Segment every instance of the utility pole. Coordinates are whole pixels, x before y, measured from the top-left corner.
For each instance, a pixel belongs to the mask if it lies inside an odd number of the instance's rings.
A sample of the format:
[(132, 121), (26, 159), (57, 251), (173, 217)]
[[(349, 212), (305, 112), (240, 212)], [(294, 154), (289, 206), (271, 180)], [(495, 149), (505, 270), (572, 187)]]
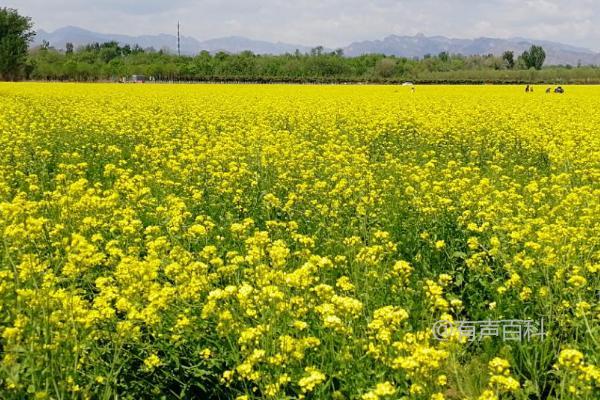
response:
[(180, 45), (180, 24), (178, 20), (177, 29), (177, 44), (178, 56), (181, 56)]

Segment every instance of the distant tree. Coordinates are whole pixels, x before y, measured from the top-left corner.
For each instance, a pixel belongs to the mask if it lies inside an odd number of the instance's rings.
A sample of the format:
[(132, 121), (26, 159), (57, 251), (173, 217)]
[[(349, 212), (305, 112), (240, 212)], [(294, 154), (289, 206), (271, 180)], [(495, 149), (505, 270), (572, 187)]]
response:
[(546, 56), (544, 49), (540, 46), (532, 45), (529, 50), (524, 52), (521, 57), (527, 69), (534, 68), (537, 70), (541, 69), (544, 63)]
[[(142, 54), (146, 51), (144, 49), (137, 44), (136, 44), (132, 47), (131, 47), (128, 45), (125, 46), (125, 49), (129, 49), (129, 52), (132, 54)], [(148, 50), (149, 52), (151, 51), (149, 50)]]
[(223, 51), (220, 51), (216, 53), (215, 57), (217, 61), (222, 62), (223, 62), (229, 58), (229, 54)]
[(43, 40), (40, 46), (41, 49), (43, 50), (47, 50), (50, 48), (50, 44), (49, 41), (45, 40)]
[(323, 52), (324, 49), (323, 46), (318, 46), (316, 47), (311, 49), (311, 55), (314, 56), (321, 56)]
[(541, 70), (546, 58), (546, 54), (542, 46), (532, 46), (530, 50), (530, 57), (532, 57), (533, 65), (537, 70)]
[(443, 51), (438, 54), (438, 58), (443, 62), (447, 62), (449, 59), (449, 53), (445, 51)]
[(73, 43), (69, 42), (67, 42), (66, 45), (66, 54), (68, 55), (72, 55), (74, 50), (74, 46)]
[(103, 62), (107, 63), (118, 57), (119, 57), (120, 49), (116, 46), (104, 46), (100, 49), (99, 54), (100, 57)]
[(546, 58), (546, 53), (542, 46), (537, 46), (530, 50), (530, 54), (532, 54), (534, 61), (534, 67), (539, 70), (541, 69), (544, 63)]
[(341, 48), (339, 48), (334, 51), (334, 55), (339, 57), (343, 57), (344, 53), (343, 49)]
[[(72, 56), (44, 44), (47, 49), (37, 48), (30, 49), (26, 64), (19, 75), (37, 79), (91, 81), (107, 79), (136, 74), (142, 74), (160, 79), (177, 79), (206, 81), (237, 80), (264, 82), (286, 81), (291, 82), (380, 82), (382, 78), (391, 83), (404, 81), (448, 83), (487, 82), (501, 83), (540, 80), (551, 82), (600, 82), (600, 68), (584, 67), (570, 70), (571, 66), (558, 66), (540, 71), (506, 71), (506, 57), (489, 55), (478, 55), (462, 56), (457, 54), (449, 55), (446, 63), (444, 55), (428, 56), (422, 59), (387, 56), (383, 54), (366, 54), (356, 57), (341, 57), (339, 52), (316, 48), (308, 54), (298, 52), (280, 55), (256, 55), (250, 52), (232, 53), (220, 52), (214, 55), (204, 50), (194, 57), (144, 49), (138, 46), (122, 46), (115, 42), (93, 43), (73, 49)], [(527, 69), (523, 56), (513, 59), (515, 68)]]
[(515, 65), (514, 55), (514, 51), (505, 51), (502, 56), (502, 59), (506, 68), (509, 69), (513, 69)]
[(386, 78), (391, 77), (394, 73), (396, 65), (396, 60), (389, 58), (385, 58), (378, 60), (375, 66), (375, 71), (378, 76)]
[(17, 10), (11, 9), (5, 7), (0, 9), (0, 79), (6, 79), (13, 80), (18, 78), (24, 71), (27, 55), (28, 45), (36, 33), (32, 30), (33, 25), (30, 18), (18, 14)]
[(245, 50), (240, 53), (239, 52), (239, 56), (244, 57), (251, 58), (255, 57), (255, 55), (252, 51), (248, 50)]

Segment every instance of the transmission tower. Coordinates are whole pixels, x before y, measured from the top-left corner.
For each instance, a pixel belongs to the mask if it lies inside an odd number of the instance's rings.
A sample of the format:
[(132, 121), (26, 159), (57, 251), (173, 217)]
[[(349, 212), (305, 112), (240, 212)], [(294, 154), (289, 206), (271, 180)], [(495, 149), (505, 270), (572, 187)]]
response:
[(180, 45), (180, 24), (178, 20), (177, 29), (177, 44), (178, 56), (181, 56)]

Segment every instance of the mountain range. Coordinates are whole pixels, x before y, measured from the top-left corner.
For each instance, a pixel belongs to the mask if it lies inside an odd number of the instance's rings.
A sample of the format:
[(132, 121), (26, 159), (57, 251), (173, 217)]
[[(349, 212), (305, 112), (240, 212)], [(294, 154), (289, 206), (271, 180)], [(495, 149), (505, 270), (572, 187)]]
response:
[[(116, 41), (123, 45), (128, 44), (132, 46), (136, 44), (143, 48), (166, 49), (175, 53), (177, 49), (177, 36), (165, 34), (134, 36), (114, 34), (99, 33), (72, 26), (68, 26), (49, 32), (38, 30), (33, 45), (40, 45), (44, 40), (57, 49), (65, 49), (66, 43), (71, 42), (76, 47), (96, 42), (101, 43), (111, 41)], [(189, 36), (180, 36), (181, 53), (187, 55), (194, 55), (204, 50), (214, 53), (220, 51), (232, 53), (238, 53), (248, 49), (256, 54), (279, 54), (292, 53), (297, 49), (303, 53), (310, 51), (310, 47), (283, 43), (279, 42), (275, 43), (250, 39), (238, 36), (223, 37), (201, 41)]]
[[(345, 56), (358, 56), (363, 54), (376, 53), (407, 57), (422, 57), (428, 54), (435, 55), (443, 51), (453, 54), (471, 55), (484, 54), (500, 55), (507, 50), (514, 51), (517, 56), (534, 44), (543, 46), (547, 54), (546, 65), (567, 64), (600, 65), (600, 54), (585, 48), (550, 41), (515, 38), (504, 39), (496, 38), (457, 39), (440, 36), (429, 37), (422, 34), (412, 36), (391, 35), (379, 40), (355, 42), (343, 48)], [(177, 36), (166, 34), (134, 36), (93, 32), (85, 29), (69, 26), (50, 32), (39, 30), (35, 39), (34, 46), (46, 41), (55, 48), (64, 49), (68, 41), (77, 46), (97, 42), (116, 41), (121, 44), (138, 45), (144, 48), (165, 49), (175, 53), (177, 46)], [(193, 55), (205, 50), (214, 53), (220, 51), (235, 53), (248, 50), (256, 54), (276, 54), (293, 53), (296, 49), (303, 53), (309, 52), (312, 47), (308, 46), (277, 42), (261, 41), (238, 36), (223, 37), (201, 41), (189, 36), (181, 36), (181, 54)]]

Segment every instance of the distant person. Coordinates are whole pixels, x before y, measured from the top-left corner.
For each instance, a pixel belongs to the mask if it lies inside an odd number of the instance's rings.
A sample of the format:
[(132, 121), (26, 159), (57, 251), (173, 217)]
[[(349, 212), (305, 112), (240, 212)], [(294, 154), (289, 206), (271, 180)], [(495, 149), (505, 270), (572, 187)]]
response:
[(530, 88), (530, 92), (533, 93), (534, 92), (534, 88), (532, 85)]
[(550, 94), (551, 92), (551, 87), (548, 87), (545, 92), (547, 93), (545, 94)]
[(559, 93), (560, 94), (564, 93), (564, 89), (560, 86), (558, 86), (554, 91), (555, 93)]
[(525, 91), (527, 93), (529, 93), (530, 89), (530, 87), (531, 86), (527, 85)]
[(414, 86), (411, 88), (412, 93), (415, 93), (416, 89)]

